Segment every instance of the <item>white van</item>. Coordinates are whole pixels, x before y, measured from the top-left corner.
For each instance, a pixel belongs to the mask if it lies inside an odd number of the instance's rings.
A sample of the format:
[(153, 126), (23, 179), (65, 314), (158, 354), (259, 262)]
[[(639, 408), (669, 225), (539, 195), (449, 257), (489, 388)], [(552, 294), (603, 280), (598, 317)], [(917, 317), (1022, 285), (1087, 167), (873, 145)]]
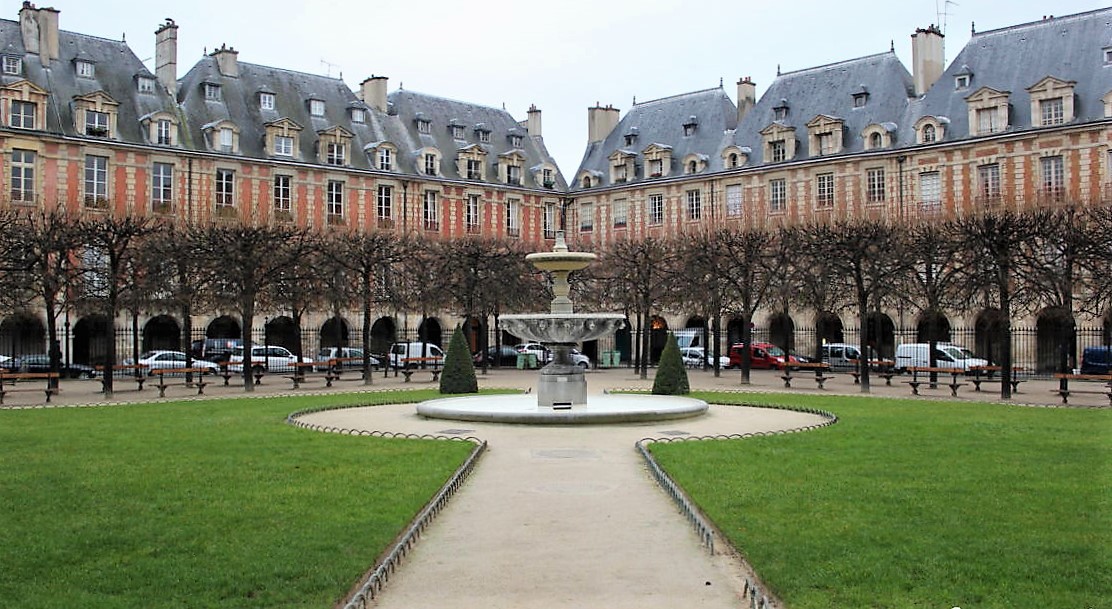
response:
[[(964, 347), (952, 343), (936, 343), (935, 356), (936, 361), (935, 366), (941, 368), (954, 368), (966, 370), (974, 366), (983, 366), (988, 364), (987, 360), (975, 357), (972, 351)], [(897, 346), (895, 358), (895, 364), (896, 370), (901, 372), (910, 367), (930, 367), (929, 348), (929, 343), (910, 343)]]
[(858, 346), (845, 343), (829, 343), (821, 345), (822, 362), (829, 364), (832, 370), (848, 370), (855, 369), (860, 358), (860, 352)]
[[(430, 343), (414, 342), (394, 343), (390, 346), (389, 356), (389, 364), (395, 368), (413, 368), (430, 366), (435, 367), (442, 367), (445, 355), (443, 350), (438, 346)], [(407, 358), (434, 358), (433, 360), (419, 364), (415, 362), (402, 362)]]

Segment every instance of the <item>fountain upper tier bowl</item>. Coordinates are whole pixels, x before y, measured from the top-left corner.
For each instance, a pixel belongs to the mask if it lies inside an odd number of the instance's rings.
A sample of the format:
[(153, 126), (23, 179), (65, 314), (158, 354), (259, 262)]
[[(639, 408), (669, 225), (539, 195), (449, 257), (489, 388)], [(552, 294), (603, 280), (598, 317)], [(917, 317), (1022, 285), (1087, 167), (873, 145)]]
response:
[(569, 272), (583, 269), (596, 260), (597, 256), (593, 253), (581, 252), (568, 252), (565, 247), (565, 251), (540, 252), (527, 255), (526, 260), (540, 270), (549, 271), (565, 271)]
[(546, 314), (513, 314), (500, 316), (499, 321), (503, 328), (514, 335), (528, 340), (546, 343), (556, 343), (571, 344), (594, 340), (611, 334), (622, 327), (626, 316), (618, 313), (548, 313)]

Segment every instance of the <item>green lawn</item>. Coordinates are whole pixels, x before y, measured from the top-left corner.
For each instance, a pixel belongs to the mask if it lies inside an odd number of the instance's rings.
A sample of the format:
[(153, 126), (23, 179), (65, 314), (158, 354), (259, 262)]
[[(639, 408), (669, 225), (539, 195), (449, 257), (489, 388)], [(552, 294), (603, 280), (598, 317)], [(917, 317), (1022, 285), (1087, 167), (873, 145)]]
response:
[(650, 450), (747, 558), (769, 587), (792, 609), (828, 609), (833, 607), (978, 609), (1051, 607), (1077, 609), (1112, 608), (1112, 411), (1034, 408), (964, 403), (792, 395), (760, 396), (705, 394), (697, 396), (715, 403), (742, 402), (792, 405), (828, 410), (837, 414), (841, 422), (818, 431), (744, 440), (653, 444)]
[(341, 598), (467, 456), (472, 443), (384, 439), (321, 433), (287, 426), (283, 418), (293, 411), (333, 403), (410, 401), (439, 395), (433, 391), (387, 394), (206, 401), (127, 406), (0, 411), (0, 607), (38, 608), (325, 608)]

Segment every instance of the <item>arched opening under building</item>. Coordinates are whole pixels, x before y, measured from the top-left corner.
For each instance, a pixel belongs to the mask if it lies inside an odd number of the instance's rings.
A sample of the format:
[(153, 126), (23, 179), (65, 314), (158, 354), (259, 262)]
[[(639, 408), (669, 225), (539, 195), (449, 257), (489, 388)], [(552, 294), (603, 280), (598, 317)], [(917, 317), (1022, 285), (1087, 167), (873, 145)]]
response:
[(350, 337), (349, 326), (345, 320), (337, 316), (333, 316), (324, 322), (319, 331), (319, 342), (321, 348), (336, 347), (345, 347), (350, 346)]
[(894, 360), (895, 352), (895, 329), (894, 324), (890, 317), (883, 313), (873, 311), (866, 318), (866, 345), (872, 348), (879, 358), (887, 360)]
[(829, 311), (825, 311), (819, 313), (816, 317), (816, 333), (817, 343), (820, 345), (824, 343), (845, 343), (844, 328), (843, 323), (839, 316)]
[(1103, 345), (1112, 345), (1112, 311), (1110, 311), (1104, 316), (1103, 322), (1102, 341)]
[(650, 340), (649, 363), (654, 364), (659, 361), (659, 358), (667, 342), (668, 326), (666, 320), (659, 316), (653, 316), (650, 323)]
[(95, 366), (102, 366), (107, 364), (107, 355), (109, 342), (113, 339), (108, 318), (102, 315), (92, 315), (80, 318), (73, 327), (73, 341), (72, 362)]
[(442, 327), (438, 319), (431, 317), (422, 320), (418, 328), (418, 342), (425, 342), (439, 346), (443, 346)]
[(212, 320), (207, 326), (205, 338), (227, 338), (229, 339), (242, 338), (242, 332), (240, 324), (236, 319), (228, 315), (223, 315)]
[(795, 351), (795, 325), (793, 319), (785, 312), (781, 312), (769, 318), (769, 342), (780, 347), (780, 348), (789, 353)]
[(979, 313), (976, 319), (974, 331), (975, 335), (974, 354), (986, 360), (991, 364), (997, 364), (1003, 350), (1004, 331), (999, 310), (995, 309), (985, 309)]
[(471, 353), (476, 353), (488, 347), (486, 336), (486, 329), (482, 319), (476, 316), (472, 316), (462, 324), (462, 329), (468, 348)]
[(1037, 317), (1036, 326), (1036, 370), (1041, 373), (1060, 372), (1068, 372), (1077, 365), (1076, 352), (1076, 329), (1074, 320), (1068, 310), (1058, 307), (1052, 307), (1043, 310)]
[(295, 354), (310, 355), (302, 352), (299, 330), (291, 317), (287, 316), (281, 316), (264, 321), (264, 344), (281, 346)]
[(615, 363), (626, 362), (632, 361), (632, 325), (629, 319), (627, 318), (623, 327), (615, 332), (614, 341), (614, 349), (619, 352), (619, 360)]
[(142, 351), (162, 350), (181, 351), (181, 328), (177, 321), (169, 315), (159, 315), (149, 319), (144, 325), (142, 331)]
[(742, 343), (744, 334), (744, 327), (747, 322), (744, 318), (738, 317), (734, 317), (729, 320), (726, 325), (726, 334), (727, 344), (724, 351), (728, 351), (729, 347), (733, 345)]
[[(6, 317), (0, 324), (0, 354), (14, 357), (20, 355), (41, 353), (46, 352), (46, 330), (42, 321), (26, 312), (22, 312)], [(58, 338), (64, 341), (64, 336)]]
[(370, 349), (372, 353), (385, 354), (388, 352), (391, 344), (396, 341), (396, 325), (393, 319), (389, 317), (381, 317), (373, 322), (371, 329), (371, 336)]
[(936, 311), (924, 312), (920, 317), (917, 326), (917, 338), (916, 342), (922, 343), (937, 342), (951, 342), (951, 326), (949, 320), (943, 313)]
[(683, 330), (676, 333), (680, 346), (692, 346), (703, 347), (705, 352), (709, 354), (713, 351), (708, 347), (713, 340), (707, 320), (701, 316), (693, 316), (688, 318), (684, 325)]

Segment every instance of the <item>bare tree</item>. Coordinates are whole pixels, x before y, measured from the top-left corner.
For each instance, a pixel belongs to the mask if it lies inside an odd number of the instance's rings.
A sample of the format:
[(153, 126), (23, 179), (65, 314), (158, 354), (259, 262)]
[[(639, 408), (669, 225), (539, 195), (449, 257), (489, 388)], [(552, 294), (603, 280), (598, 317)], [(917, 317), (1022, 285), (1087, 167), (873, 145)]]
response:
[(1080, 259), (1083, 272), (1081, 279), (1084, 286), (1084, 298), (1080, 305), (1080, 309), (1096, 317), (1107, 314), (1112, 306), (1112, 205), (1107, 203), (1087, 209), (1084, 225), (1085, 229), (1082, 233), (1082, 255)]
[[(911, 225), (902, 236), (903, 244), (901, 251), (905, 252), (908, 269), (899, 275), (897, 281), (900, 296), (910, 305), (919, 309), (925, 317), (927, 324), (927, 341), (929, 345), (929, 366), (936, 367), (936, 348), (939, 338), (939, 320), (945, 310), (960, 307), (959, 285), (963, 280), (963, 267), (960, 261), (963, 244), (950, 225), (924, 220)], [(932, 383), (937, 377), (932, 373)]]
[(195, 312), (215, 303), (210, 289), (218, 277), (219, 269), (200, 253), (206, 232), (199, 226), (187, 224), (169, 224), (147, 239), (147, 264), (149, 280), (154, 283), (151, 290), (153, 304), (178, 312), (182, 320), (182, 333), (180, 338), (179, 349), (186, 354), (188, 368), (192, 366), (192, 356), (191, 341), (193, 333), (192, 318)]

